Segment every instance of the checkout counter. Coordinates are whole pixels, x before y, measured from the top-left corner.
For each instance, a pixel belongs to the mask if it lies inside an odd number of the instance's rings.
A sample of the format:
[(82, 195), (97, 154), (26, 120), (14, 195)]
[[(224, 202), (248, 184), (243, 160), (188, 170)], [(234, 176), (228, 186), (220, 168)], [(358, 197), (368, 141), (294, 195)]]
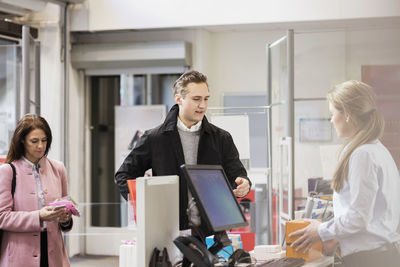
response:
[[(120, 267), (145, 267), (149, 266), (151, 256), (155, 247), (160, 250), (167, 249), (170, 261), (174, 264), (182, 258), (182, 254), (174, 243), (174, 240), (180, 235), (179, 228), (179, 180), (178, 176), (163, 176), (161, 177), (145, 177), (136, 179), (136, 203), (137, 233), (137, 239), (135, 243), (125, 244), (121, 245), (120, 254)], [(199, 184), (195, 185), (196, 182), (203, 181), (201, 175), (210, 175), (209, 170), (198, 169), (194, 166), (189, 166), (185, 173), (191, 172), (195, 178), (190, 182), (192, 189), (195, 186), (199, 188), (192, 190), (192, 194), (197, 199), (202, 198), (201, 194), (213, 194), (217, 193), (219, 198), (225, 194), (225, 203), (230, 200), (227, 191), (224, 193), (224, 184), (217, 181), (223, 181), (218, 173), (213, 177), (217, 180), (212, 181), (214, 191), (207, 186)], [(228, 209), (224, 206), (220, 206), (221, 210), (215, 214), (223, 213), (223, 218), (229, 217), (230, 221), (223, 222), (219, 228), (215, 226), (215, 221), (211, 223), (216, 230), (225, 232), (225, 230), (233, 228), (229, 224), (242, 226), (245, 219), (236, 200), (230, 190), (231, 198), (233, 206)], [(305, 264), (302, 266), (317, 267), (323, 267), (333, 265), (333, 257), (324, 257), (317, 260)], [(215, 208), (215, 203), (222, 203), (212, 198), (208, 195), (206, 199), (211, 199), (211, 202), (204, 202), (199, 205), (200, 212), (206, 212), (207, 206)], [(240, 263), (234, 266), (269, 266), (260, 261), (254, 265)], [(240, 212), (235, 216), (227, 216), (226, 211), (231, 215), (236, 211)], [(216, 263), (215, 266), (228, 266), (221, 263)], [(217, 169), (211, 169), (211, 172), (221, 172)], [(213, 215), (207, 214), (208, 218)], [(224, 227), (225, 223), (227, 228)]]

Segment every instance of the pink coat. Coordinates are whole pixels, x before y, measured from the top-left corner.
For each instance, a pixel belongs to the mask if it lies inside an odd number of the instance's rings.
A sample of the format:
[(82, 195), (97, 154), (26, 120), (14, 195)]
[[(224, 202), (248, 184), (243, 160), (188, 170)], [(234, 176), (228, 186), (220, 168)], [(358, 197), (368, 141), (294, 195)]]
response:
[[(12, 170), (9, 164), (4, 164), (0, 166), (0, 227), (4, 232), (1, 247), (0, 266), (31, 267), (40, 267), (40, 229), (38, 195), (35, 177), (32, 171), (32, 167), (22, 159), (13, 162), (16, 168), (16, 186), (13, 203), (11, 192)], [(68, 195), (66, 173), (64, 165), (60, 162), (43, 157), (40, 161), (40, 177), (46, 206), (56, 199)], [(47, 225), (49, 266), (59, 267), (70, 266), (68, 256), (64, 244), (60, 228), (57, 222), (48, 222)]]

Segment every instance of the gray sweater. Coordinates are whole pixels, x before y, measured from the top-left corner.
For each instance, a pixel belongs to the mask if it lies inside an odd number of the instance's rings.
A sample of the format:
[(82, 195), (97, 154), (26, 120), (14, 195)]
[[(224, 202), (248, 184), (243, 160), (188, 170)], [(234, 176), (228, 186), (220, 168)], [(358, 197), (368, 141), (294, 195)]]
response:
[[(198, 147), (200, 136), (200, 130), (195, 132), (191, 132), (182, 130), (178, 128), (183, 150), (185, 160), (185, 164), (197, 164), (197, 159)], [(189, 224), (199, 226), (201, 222), (199, 211), (197, 207), (189, 190), (188, 193), (188, 209), (187, 211), (189, 219)]]

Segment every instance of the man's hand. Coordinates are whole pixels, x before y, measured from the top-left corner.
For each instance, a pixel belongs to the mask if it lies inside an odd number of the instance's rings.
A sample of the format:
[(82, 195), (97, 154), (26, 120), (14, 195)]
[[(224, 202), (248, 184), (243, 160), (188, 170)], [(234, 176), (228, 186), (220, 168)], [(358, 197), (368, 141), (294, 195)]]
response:
[(241, 177), (237, 177), (235, 181), (236, 185), (237, 183), (237, 188), (233, 190), (234, 195), (237, 197), (244, 197), (249, 192), (250, 188), (249, 181), (246, 179)]
[(319, 241), (321, 241), (321, 239), (318, 232), (318, 228), (320, 224), (320, 222), (316, 220), (309, 219), (305, 219), (305, 220), (310, 222), (310, 224), (306, 227), (290, 234), (289, 237), (298, 236), (298, 237), (291, 245), (291, 247), (295, 247), (295, 250), (298, 251), (304, 250), (304, 254), (305, 252), (306, 254), (313, 244)]

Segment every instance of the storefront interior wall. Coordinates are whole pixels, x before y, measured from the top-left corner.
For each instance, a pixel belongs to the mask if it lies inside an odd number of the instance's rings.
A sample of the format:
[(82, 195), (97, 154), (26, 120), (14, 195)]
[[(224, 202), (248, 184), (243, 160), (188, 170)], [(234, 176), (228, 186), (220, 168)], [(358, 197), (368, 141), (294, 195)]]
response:
[[(118, 32), (92, 33), (103, 37), (98, 40), (102, 42), (135, 41), (151, 41), (182, 40), (191, 42), (193, 49), (193, 68), (208, 74), (212, 96), (210, 106), (220, 106), (222, 102), (222, 94), (232, 92), (245, 92), (254, 93), (266, 91), (266, 45), (285, 35), (286, 29), (282, 27), (273, 28), (269, 26), (252, 28), (248, 25), (244, 28), (209, 28), (197, 27), (177, 29), (158, 29), (135, 31), (124, 33)], [(361, 79), (361, 65), (400, 65), (400, 24), (368, 26), (365, 22), (362, 26), (322, 29), (311, 25), (309, 29), (303, 27), (295, 31), (295, 98), (322, 98), (333, 85), (349, 79)], [(68, 69), (66, 97), (67, 109), (67, 136), (63, 138), (64, 127), (63, 122), (64, 115), (62, 94), (63, 82), (63, 69), (60, 20), (60, 7), (48, 3), (48, 11), (33, 19), (39, 24), (41, 47), (41, 66), (42, 114), (50, 123), (53, 131), (54, 142), (49, 156), (63, 161), (64, 149), (66, 147), (66, 160), (71, 195), (79, 201), (85, 202), (86, 171), (85, 158), (86, 141), (85, 130), (88, 126), (85, 97), (85, 70), (78, 70), (69, 65)], [(302, 168), (301, 163), (296, 170), (296, 176), (303, 178), (295, 182), (305, 190), (305, 177), (318, 176), (321, 172), (321, 166), (316, 165), (315, 168)], [(70, 238), (70, 255), (84, 252), (84, 243), (81, 238)], [(389, 8), (382, 9), (385, 16), (391, 14), (395, 1), (387, 0)], [(96, 28), (91, 24), (97, 20), (93, 17), (80, 26)], [(304, 150), (309, 154), (303, 158), (319, 157), (315, 150)], [(84, 232), (84, 222), (75, 227), (76, 232)], [(113, 35), (120, 38), (108, 38)], [(76, 25), (76, 20), (71, 23)]]

